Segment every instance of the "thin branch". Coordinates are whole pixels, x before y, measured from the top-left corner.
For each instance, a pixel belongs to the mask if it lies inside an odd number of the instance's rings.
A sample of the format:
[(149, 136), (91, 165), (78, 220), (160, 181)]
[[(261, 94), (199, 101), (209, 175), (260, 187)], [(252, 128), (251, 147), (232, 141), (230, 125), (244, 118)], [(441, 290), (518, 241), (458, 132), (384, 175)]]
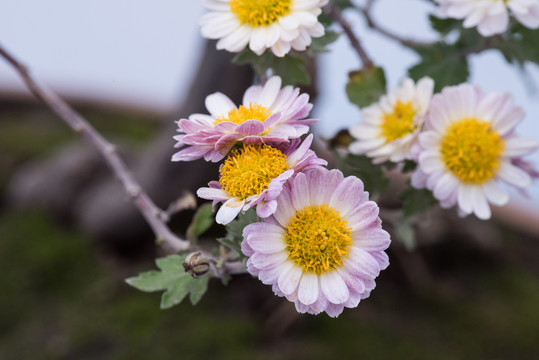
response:
[(102, 136), (80, 115), (52, 91), (35, 80), (25, 66), (0, 45), (0, 53), (17, 72), (31, 92), (51, 109), (74, 130), (78, 133), (102, 155), (108, 165), (120, 181), (130, 199), (139, 210), (144, 217), (156, 236), (158, 243), (173, 251), (185, 250), (191, 247), (190, 242), (180, 238), (171, 231), (164, 221), (167, 217), (166, 213), (158, 207), (154, 203), (134, 178), (124, 162), (118, 154), (115, 146), (109, 142)]
[(404, 38), (385, 28), (379, 24), (375, 21), (372, 15), (372, 8), (374, 4), (375, 0), (368, 0), (364, 7), (356, 6), (356, 7), (363, 15), (367, 23), (368, 27), (376, 31), (382, 35), (397, 42), (406, 47), (414, 49), (418, 47), (429, 46), (435, 43), (435, 42), (420, 41)]
[(364, 67), (369, 68), (375, 65), (366, 52), (361, 43), (359, 39), (352, 30), (350, 25), (342, 15), (341, 11), (330, 1), (325, 7), (325, 11), (330, 15), (333, 20), (339, 24), (348, 38), (353, 48), (358, 55)]

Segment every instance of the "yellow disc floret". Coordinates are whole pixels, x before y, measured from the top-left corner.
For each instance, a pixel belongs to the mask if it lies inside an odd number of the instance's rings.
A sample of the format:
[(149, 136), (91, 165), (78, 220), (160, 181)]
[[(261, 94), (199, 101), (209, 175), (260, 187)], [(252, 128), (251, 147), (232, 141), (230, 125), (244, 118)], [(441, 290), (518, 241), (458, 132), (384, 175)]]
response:
[(291, 11), (291, 6), (292, 0), (230, 0), (229, 5), (232, 13), (236, 15), (241, 24), (253, 27), (258, 27), (267, 26), (272, 24), (278, 22), (281, 17), (288, 15)]
[(458, 178), (464, 183), (477, 184), (482, 184), (490, 180), (496, 176), (501, 160), (501, 156), (504, 150), (504, 141), (497, 132), (492, 129), (490, 122), (473, 118), (464, 118), (448, 126), (445, 134), (442, 139), (440, 149), (443, 161), (448, 169)]
[(239, 125), (245, 122), (245, 121), (254, 119), (263, 122), (272, 114), (271, 109), (265, 107), (261, 105), (251, 103), (248, 108), (242, 105), (237, 109), (233, 109), (229, 111), (226, 117), (222, 116), (214, 120), (214, 124), (216, 124), (227, 121), (232, 122)]
[(394, 106), (392, 113), (384, 113), (381, 126), (381, 133), (388, 143), (413, 132), (417, 128), (414, 123), (414, 119), (416, 112), (412, 103), (413, 102), (402, 102), (399, 99)]
[(304, 208), (296, 212), (295, 216), (292, 217), (286, 229), (285, 240), (287, 246), (288, 258), (306, 272), (316, 274), (320, 274), (328, 272), (342, 266), (343, 262), (343, 256), (347, 258), (352, 243), (351, 228), (347, 228), (347, 222), (343, 220), (338, 211), (327, 205), (312, 205)]
[(235, 150), (229, 155), (220, 169), (220, 177), (219, 181), (227, 195), (243, 200), (253, 195), (261, 194), (269, 185), (272, 179), (277, 177), (288, 169), (287, 158), (281, 151), (265, 144), (247, 145), (241, 149)]

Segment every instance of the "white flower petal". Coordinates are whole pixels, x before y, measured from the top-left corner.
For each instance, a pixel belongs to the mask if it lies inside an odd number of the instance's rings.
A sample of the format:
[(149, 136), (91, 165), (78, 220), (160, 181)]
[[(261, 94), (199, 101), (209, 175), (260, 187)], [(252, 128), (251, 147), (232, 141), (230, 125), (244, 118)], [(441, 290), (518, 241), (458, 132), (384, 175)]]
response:
[(530, 175), (526, 172), (515, 166), (507, 162), (503, 161), (500, 166), (498, 174), (498, 177), (508, 183), (518, 187), (525, 188), (531, 184), (531, 179)]
[(206, 107), (213, 117), (217, 117), (224, 116), (228, 114), (228, 112), (235, 108), (234, 103), (225, 95), (221, 93), (217, 92), (206, 97), (205, 102)]
[(304, 273), (298, 288), (298, 298), (300, 302), (306, 305), (310, 305), (314, 303), (318, 298), (319, 289), (318, 280), (318, 275), (313, 274), (309, 273)]
[(303, 274), (302, 268), (290, 262), (289, 261), (290, 265), (284, 270), (283, 270), (279, 276), (278, 283), (279, 287), (284, 294), (287, 295), (294, 293), (298, 287)]
[(349, 294), (349, 290), (344, 281), (337, 271), (333, 271), (319, 275), (320, 276), (321, 289), (326, 297), (330, 303), (337, 304), (341, 304), (345, 302), (348, 298)]
[(495, 205), (501, 206), (505, 205), (509, 201), (509, 197), (508, 193), (499, 186), (496, 181), (491, 181), (483, 185), (483, 191), (489, 202)]

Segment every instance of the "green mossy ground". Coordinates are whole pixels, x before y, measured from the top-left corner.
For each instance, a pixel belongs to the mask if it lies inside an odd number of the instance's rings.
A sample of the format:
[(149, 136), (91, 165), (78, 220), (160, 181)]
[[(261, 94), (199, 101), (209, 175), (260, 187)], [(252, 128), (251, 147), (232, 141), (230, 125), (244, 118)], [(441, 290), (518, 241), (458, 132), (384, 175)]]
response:
[[(346, 310), (337, 320), (324, 316), (296, 315), (293, 305), (271, 295), (270, 288), (247, 276), (236, 277), (226, 289), (216, 280), (210, 282), (209, 291), (197, 307), (193, 307), (187, 302), (166, 311), (159, 310), (159, 295), (139, 292), (125, 284), (123, 279), (154, 267), (152, 259), (139, 262), (120, 259), (96, 247), (88, 237), (75, 229), (67, 229), (40, 212), (7, 212), (4, 207), (0, 212), (0, 359), (371, 359), (536, 359), (539, 353), (539, 264), (539, 241), (505, 230), (502, 243), (494, 250), (482, 250), (471, 246), (460, 252), (450, 251), (443, 265), (429, 259), (429, 251), (423, 254), (432, 273), (432, 281), (422, 287), (412, 287), (405, 280), (396, 261), (382, 275), (371, 297), (354, 310)], [(76, 139), (60, 121), (41, 115), (47, 125), (39, 125), (35, 117), (6, 119), (6, 112), (0, 112), (0, 185), (0, 194), (11, 170), (25, 161), (45, 154), (57, 146)], [(156, 125), (142, 119), (123, 119), (132, 129), (105, 117), (102, 121), (110, 127), (102, 130), (113, 136), (125, 130), (129, 138), (144, 141), (154, 132)]]

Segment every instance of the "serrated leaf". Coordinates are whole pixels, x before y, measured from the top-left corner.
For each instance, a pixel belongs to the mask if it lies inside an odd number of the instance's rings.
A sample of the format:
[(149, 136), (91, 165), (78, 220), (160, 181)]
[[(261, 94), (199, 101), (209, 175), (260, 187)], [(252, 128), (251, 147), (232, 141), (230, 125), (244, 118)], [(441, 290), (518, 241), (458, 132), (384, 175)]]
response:
[(311, 81), (310, 76), (307, 70), (306, 65), (306, 61), (302, 58), (290, 55), (280, 58), (275, 57), (274, 63), (271, 67), (273, 71), (274, 75), (277, 75), (281, 77), (283, 85), (296, 85), (300, 84), (309, 85)]
[(438, 203), (432, 193), (432, 192), (426, 189), (420, 189), (410, 188), (404, 192), (402, 196), (403, 204), (402, 208), (404, 217), (411, 217), (419, 214), (426, 211)]
[(441, 44), (437, 44), (426, 47), (422, 47), (415, 49), (422, 58), (420, 62), (408, 70), (410, 77), (416, 81), (425, 76), (431, 77), (435, 83), (435, 92), (439, 92), (443, 87), (453, 85), (459, 84), (466, 81), (469, 75), (468, 63), (466, 57), (461, 55), (458, 47)]
[(360, 107), (367, 106), (377, 101), (386, 91), (386, 80), (384, 70), (379, 67), (371, 67), (349, 73), (349, 80), (346, 86), (346, 92), (350, 101)]
[(353, 175), (361, 179), (364, 184), (365, 190), (370, 192), (374, 199), (383, 193), (389, 184), (389, 179), (385, 176), (382, 165), (377, 164), (373, 164), (372, 159), (362, 155), (347, 154), (347, 155), (343, 160), (343, 164), (340, 166), (345, 176)]
[(245, 214), (239, 214), (238, 218), (231, 222), (226, 225), (226, 236), (222, 238), (217, 239), (220, 243), (237, 252), (240, 257), (244, 257), (241, 251), (241, 243), (243, 240), (243, 229), (249, 224), (260, 221), (260, 218), (256, 214), (256, 212), (254, 208), (248, 210)]
[(166, 309), (180, 303), (190, 293), (190, 299), (193, 305), (197, 303), (206, 291), (209, 274), (196, 279), (186, 273), (183, 267), (183, 262), (186, 256), (171, 255), (166, 257), (157, 259), (156, 262), (157, 266), (161, 271), (153, 270), (139, 274), (139, 276), (126, 279), (128, 284), (142, 291), (151, 292), (165, 290), (161, 298), (161, 308)]
[(187, 230), (187, 238), (192, 241), (196, 241), (200, 235), (206, 231), (212, 226), (214, 222), (214, 218), (211, 203), (207, 203), (199, 207), (195, 213), (191, 222)]
[(204, 294), (206, 293), (209, 276), (204, 276), (202, 277), (195, 280), (197, 281), (192, 281), (189, 288), (190, 292), (190, 300), (192, 305), (196, 305), (201, 299)]
[(246, 64), (250, 64), (258, 75), (265, 75), (269, 69), (272, 69), (274, 74), (280, 76), (284, 85), (310, 84), (310, 77), (306, 67), (306, 61), (302, 58), (289, 54), (281, 58), (274, 55), (271, 51), (267, 51), (259, 56), (254, 53), (248, 48), (246, 48), (232, 59), (233, 63), (241, 65)]
[(189, 287), (188, 283), (192, 277), (188, 275), (180, 277), (172, 284), (169, 287), (163, 294), (161, 298), (160, 307), (162, 309), (167, 309), (171, 307), (180, 303), (186, 297), (189, 292)]
[(179, 273), (183, 272), (183, 261), (186, 256), (175, 255), (171, 255), (166, 257), (156, 259), (156, 264), (158, 268), (162, 270), (162, 272), (167, 273)]
[(314, 56), (320, 52), (328, 52), (327, 46), (332, 43), (336, 41), (341, 34), (336, 32), (326, 30), (325, 34), (321, 37), (317, 38), (313, 38), (310, 46), (308, 47), (307, 52), (310, 56)]
[(130, 285), (142, 291), (147, 292), (152, 292), (161, 290), (165, 290), (170, 282), (170, 279), (165, 278), (162, 273), (158, 271), (153, 270), (143, 273), (141, 273), (138, 277), (134, 277), (126, 279), (126, 282)]

